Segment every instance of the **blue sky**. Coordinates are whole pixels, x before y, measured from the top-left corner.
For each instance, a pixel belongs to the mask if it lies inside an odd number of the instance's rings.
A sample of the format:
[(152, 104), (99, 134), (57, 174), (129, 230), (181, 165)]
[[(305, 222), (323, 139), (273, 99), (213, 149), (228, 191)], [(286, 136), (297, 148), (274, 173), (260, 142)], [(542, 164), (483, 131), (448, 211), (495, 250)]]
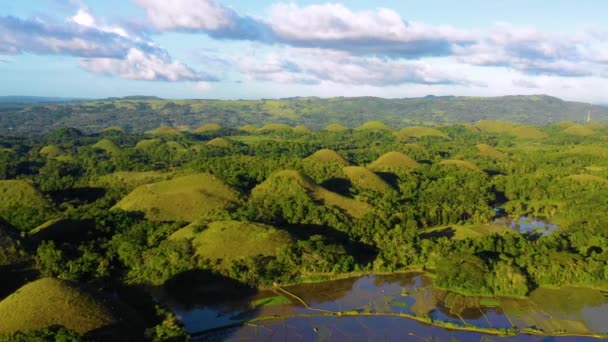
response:
[(0, 95), (28, 95), (96, 98), (132, 95), (154, 95), (166, 98), (276, 98), (294, 96), (353, 96), (410, 97), (436, 95), (490, 96), (518, 94), (548, 94), (571, 100), (606, 103), (608, 91), (608, 25), (603, 18), (608, 11), (608, 3), (601, 1), (532, 1), (438, 1), (398, 1), (394, 0), (326, 2), (315, 1), (143, 0), (25, 0), (5, 2), (0, 10)]

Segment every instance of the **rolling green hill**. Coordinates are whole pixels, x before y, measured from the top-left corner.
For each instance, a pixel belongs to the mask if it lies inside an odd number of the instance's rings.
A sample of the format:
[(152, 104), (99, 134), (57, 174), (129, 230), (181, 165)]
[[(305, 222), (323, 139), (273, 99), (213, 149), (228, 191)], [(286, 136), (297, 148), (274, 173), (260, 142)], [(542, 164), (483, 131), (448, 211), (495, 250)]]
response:
[(343, 172), (348, 178), (354, 186), (363, 189), (370, 190), (382, 193), (393, 190), (389, 184), (376, 174), (366, 168), (359, 166), (348, 166), (343, 168)]
[(0, 335), (13, 333), (17, 331), (26, 331), (46, 328), (55, 325), (60, 325), (83, 334), (112, 325), (118, 320), (111, 306), (91, 294), (80, 289), (72, 283), (52, 278), (44, 278), (25, 285), (0, 302)]
[(366, 203), (354, 200), (328, 190), (318, 185), (310, 178), (299, 171), (289, 170), (282, 170), (273, 174), (266, 180), (254, 188), (251, 193), (252, 199), (265, 201), (274, 199), (283, 201), (293, 193), (300, 191), (307, 193), (313, 200), (320, 201), (323, 205), (338, 208), (353, 217), (361, 217), (371, 210), (371, 206)]
[(402, 153), (398, 152), (388, 152), (377, 159), (368, 166), (368, 168), (374, 171), (387, 172), (404, 172), (414, 168), (418, 167), (418, 163), (414, 160), (408, 156)]
[(131, 211), (144, 211), (148, 219), (156, 221), (181, 221), (192, 222), (204, 214), (214, 209), (222, 208), (237, 200), (237, 193), (218, 178), (209, 174), (202, 173), (193, 175), (184, 176), (165, 181), (140, 186), (116, 204), (115, 208)]
[(267, 256), (275, 256), (280, 248), (289, 245), (292, 241), (290, 235), (286, 232), (271, 226), (257, 223), (232, 221), (221, 221), (210, 223), (201, 232), (196, 232), (195, 225), (191, 225), (180, 230), (171, 235), (170, 239), (178, 239), (191, 238), (197, 255), (210, 260), (220, 260), (224, 267), (229, 266), (231, 261), (260, 255)]
[[(59, 104), (28, 104), (0, 109), (0, 134), (41, 134), (61, 127), (70, 126), (89, 132), (97, 132), (109, 126), (118, 126), (135, 131), (152, 131), (163, 125), (198, 127), (209, 122), (215, 122), (221, 126), (235, 128), (247, 125), (263, 126), (270, 123), (308, 126), (315, 131), (337, 122), (347, 127), (359, 127), (370, 121), (379, 121), (394, 129), (431, 122), (438, 123), (474, 123), (480, 120), (502, 120), (525, 124), (543, 125), (563, 121), (582, 122), (589, 108), (588, 104), (564, 101), (558, 98), (542, 95), (529, 96), (477, 97), (437, 97), (386, 99), (372, 97), (334, 98), (323, 99), (314, 97), (273, 100), (240, 100), (236, 101), (218, 100), (166, 100), (142, 98), (105, 100)], [(608, 122), (608, 107), (595, 106), (593, 110), (594, 120)], [(155, 131), (154, 134), (181, 134), (179, 130), (168, 127)]]

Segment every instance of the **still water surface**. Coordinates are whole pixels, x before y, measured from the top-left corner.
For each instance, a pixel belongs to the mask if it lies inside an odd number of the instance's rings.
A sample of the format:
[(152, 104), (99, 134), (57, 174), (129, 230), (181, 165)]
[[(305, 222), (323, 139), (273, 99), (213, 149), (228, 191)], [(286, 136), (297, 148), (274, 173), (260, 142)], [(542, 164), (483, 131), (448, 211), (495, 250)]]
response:
[[(421, 274), (409, 273), (387, 275), (369, 275), (355, 278), (286, 287), (289, 292), (302, 299), (310, 308), (289, 295), (268, 291), (222, 299), (198, 296), (194, 299), (184, 299), (183, 295), (167, 292), (160, 297), (176, 314), (197, 341), (252, 341), (256, 340), (283, 341), (472, 341), (597, 341), (597, 339), (578, 337), (551, 337), (523, 335), (504, 338), (472, 332), (456, 331), (425, 324), (404, 317), (384, 316), (327, 317), (324, 311), (388, 314), (404, 313), (427, 317), (460, 325), (501, 328), (518, 327), (535, 327), (548, 332), (566, 332), (574, 334), (608, 333), (608, 296), (600, 291), (579, 288), (549, 289), (538, 289), (531, 294), (529, 299), (468, 297), (432, 288), (430, 279)], [(261, 317), (268, 319), (224, 329), (221, 327)], [(274, 298), (274, 305), (262, 305), (263, 301), (270, 302)]]

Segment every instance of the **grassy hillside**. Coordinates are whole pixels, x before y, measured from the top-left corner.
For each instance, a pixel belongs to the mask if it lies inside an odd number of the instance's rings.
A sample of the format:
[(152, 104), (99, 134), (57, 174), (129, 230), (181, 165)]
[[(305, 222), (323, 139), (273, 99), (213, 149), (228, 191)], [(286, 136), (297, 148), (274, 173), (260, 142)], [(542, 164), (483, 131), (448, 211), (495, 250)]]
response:
[(252, 190), (251, 195), (254, 200), (263, 200), (275, 198), (281, 200), (289, 196), (291, 192), (302, 190), (306, 192), (312, 199), (319, 201), (324, 205), (338, 208), (353, 217), (360, 217), (366, 214), (371, 208), (368, 204), (351, 199), (330, 191), (320, 186), (307, 176), (298, 171), (290, 170), (285, 170), (274, 173), (262, 183), (258, 185)]
[(40, 192), (34, 188), (32, 184), (26, 181), (20, 180), (0, 180), (0, 210), (17, 206), (22, 207), (28, 207), (40, 210), (45, 210), (49, 208), (50, 204)]
[(330, 149), (321, 149), (307, 158), (309, 159), (313, 159), (320, 162), (335, 163), (346, 166), (350, 164), (346, 159), (336, 152)]
[(480, 155), (494, 159), (501, 159), (505, 157), (505, 154), (497, 149), (489, 145), (485, 144), (479, 144), (475, 146), (478, 150)]
[[(68, 103), (60, 105), (52, 104), (28, 104), (0, 109), (0, 133), (11, 134), (38, 134), (66, 126), (75, 127), (88, 132), (97, 132), (109, 126), (118, 126), (137, 131), (152, 131), (163, 125), (198, 127), (209, 122), (214, 122), (224, 127), (234, 128), (249, 125), (260, 127), (270, 123), (307, 126), (315, 130), (320, 130), (329, 125), (337, 122), (347, 127), (358, 127), (370, 121), (380, 121), (391, 127), (398, 129), (407, 126), (421, 125), (427, 122), (442, 123), (472, 123), (482, 120), (502, 120), (525, 124), (543, 125), (563, 121), (583, 122), (589, 109), (589, 104), (564, 101), (552, 96), (534, 96), (470, 97), (436, 97), (393, 99), (366, 97), (340, 98), (296, 98), (277, 100), (243, 100), (233, 101), (211, 100), (168, 100), (137, 98), (128, 100), (112, 99), (97, 101)], [(608, 107), (593, 106), (593, 120), (608, 122)], [(155, 134), (180, 134), (179, 130), (169, 127), (155, 130)]]
[(174, 233), (169, 239), (179, 239), (190, 238), (198, 256), (213, 260), (220, 260), (223, 266), (228, 266), (232, 260), (234, 260), (261, 255), (266, 256), (275, 256), (280, 248), (284, 247), (292, 243), (290, 235), (286, 232), (271, 226), (257, 223), (232, 221), (211, 222), (198, 233), (193, 224)]
[(92, 144), (92, 148), (104, 151), (109, 154), (116, 154), (120, 153), (120, 149), (115, 143), (110, 140), (106, 139), (103, 139), (93, 145)]
[(400, 138), (407, 138), (411, 137), (416, 138), (431, 136), (436, 137), (449, 138), (447, 134), (434, 128), (429, 127), (415, 126), (407, 127), (400, 130), (397, 134)]
[(59, 147), (55, 145), (48, 145), (39, 150), (39, 154), (44, 157), (51, 158), (57, 157), (61, 155), (65, 154), (65, 151)]
[(144, 211), (148, 219), (158, 221), (181, 221), (192, 222), (204, 214), (214, 209), (225, 207), (237, 199), (237, 193), (217, 177), (205, 173), (180, 177), (166, 181), (144, 185), (137, 188), (115, 205), (115, 208), (131, 211)]
[(357, 187), (361, 189), (370, 190), (382, 193), (392, 190), (392, 187), (376, 174), (373, 172), (363, 167), (359, 166), (349, 166), (342, 169), (344, 173), (355, 187)]
[(223, 128), (221, 125), (214, 123), (207, 123), (209, 124), (204, 124), (200, 126), (193, 131), (193, 133), (197, 134), (211, 132), (217, 131), (222, 129)]
[(418, 167), (418, 163), (414, 160), (408, 156), (402, 153), (398, 152), (388, 152), (377, 159), (368, 166), (368, 168), (375, 171), (386, 172), (402, 172), (410, 170)]
[(225, 138), (219, 137), (220, 138), (215, 138), (207, 142), (206, 145), (209, 146), (224, 148), (225, 148), (229, 147), (233, 145), (233, 142)]
[(443, 166), (450, 167), (455, 167), (463, 169), (465, 169), (477, 172), (483, 172), (479, 167), (472, 163), (467, 161), (461, 160), (444, 160), (439, 163), (439, 164)]
[(60, 325), (83, 334), (98, 329), (108, 326), (116, 322), (117, 318), (112, 311), (111, 307), (94, 296), (80, 289), (71, 283), (53, 278), (45, 278), (27, 284), (0, 302), (0, 334), (9, 334), (18, 331), (41, 329), (55, 325)]

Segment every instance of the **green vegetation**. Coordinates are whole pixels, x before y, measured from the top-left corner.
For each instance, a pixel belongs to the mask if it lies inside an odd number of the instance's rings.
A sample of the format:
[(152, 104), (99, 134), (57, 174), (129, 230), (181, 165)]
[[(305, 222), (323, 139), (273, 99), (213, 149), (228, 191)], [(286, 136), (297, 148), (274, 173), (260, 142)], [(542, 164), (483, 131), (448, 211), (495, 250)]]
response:
[(193, 246), (197, 255), (213, 262), (219, 262), (223, 267), (227, 267), (234, 261), (251, 257), (262, 256), (276, 256), (281, 249), (289, 245), (291, 241), (289, 234), (271, 226), (257, 223), (230, 221), (212, 222), (199, 232), (195, 231), (202, 228), (196, 229), (190, 226), (174, 233), (170, 238), (174, 239), (187, 238), (191, 238)]
[(399, 137), (403, 138), (414, 137), (412, 138), (431, 137), (435, 137), (448, 138), (447, 134), (434, 128), (428, 127), (416, 126), (411, 127), (407, 127), (400, 130), (397, 134)]
[[(144, 289), (157, 286), (170, 287), (196, 283), (202, 296), (212, 293), (213, 287), (229, 284), (244, 289), (332, 278), (347, 274), (424, 270), (434, 279), (433, 285), (454, 292), (500, 298), (502, 308), (511, 309), (508, 297), (538, 296), (536, 290), (569, 286), (605, 288), (608, 286), (608, 126), (563, 123), (541, 127), (496, 121), (491, 113), (476, 124), (446, 125), (447, 112), (432, 111), (437, 124), (417, 122), (415, 114), (367, 115), (360, 107), (393, 113), (393, 109), (379, 107), (377, 99), (290, 99), (277, 101), (174, 101), (172, 105), (160, 100), (122, 100), (113, 110), (135, 113), (141, 105), (152, 112), (163, 111), (164, 120), (148, 123), (157, 128), (163, 122), (171, 125), (151, 135), (116, 130), (88, 134), (73, 128), (61, 128), (42, 137), (0, 137), (0, 297), (23, 292), (14, 292), (27, 283), (44, 275), (72, 289), (96, 288), (134, 306), (145, 320), (139, 338), (183, 337), (183, 329), (170, 312), (155, 309)], [(187, 110), (225, 114), (224, 105), (232, 111), (230, 124), (212, 115), (203, 118), (218, 125), (203, 125), (202, 132), (182, 132), (173, 128), (185, 124), (197, 127)], [(27, 328), (27, 334), (80, 334), (89, 330), (65, 324), (65, 331), (45, 323)], [(313, 114), (330, 105), (353, 114), (340, 125), (321, 129), (336, 118), (323, 119)], [(521, 233), (509, 226), (532, 225), (535, 221), (559, 226), (555, 230), (530, 227), (530, 232)], [(557, 327), (537, 317), (516, 316), (516, 319), (555, 330)], [(459, 297), (441, 298), (455, 314), (463, 302)], [(9, 302), (15, 312), (33, 309), (24, 299)], [(278, 123), (258, 129), (250, 126), (245, 131), (232, 128), (254, 123), (259, 127), (272, 117)], [(90, 294), (91, 309), (111, 306)], [(423, 312), (431, 303), (416, 302), (408, 310)], [(107, 321), (123, 323), (110, 308)], [(589, 135), (572, 134), (579, 126), (594, 133)], [(256, 115), (272, 110), (273, 116), (260, 121)], [(456, 99), (479, 104), (479, 99)], [(100, 122), (96, 131), (112, 123)], [(453, 102), (445, 97), (431, 102)], [(42, 304), (42, 298), (25, 293)], [(514, 312), (526, 310), (512, 304)], [(403, 128), (398, 134), (388, 127)], [(316, 130), (312, 133), (298, 123)]]
[(355, 129), (358, 130), (366, 130), (389, 131), (393, 131), (393, 129), (384, 123), (380, 121), (367, 121), (360, 126)]
[(346, 159), (336, 152), (332, 150), (328, 149), (323, 149), (316, 152), (309, 157), (310, 159), (314, 159), (320, 162), (332, 163), (336, 163), (345, 166), (349, 165), (349, 163)]
[(54, 158), (62, 155), (66, 153), (59, 147), (55, 145), (48, 145), (39, 150), (39, 154), (44, 157), (50, 158)]
[[(41, 135), (61, 127), (76, 127), (88, 133), (96, 133), (109, 126), (119, 127), (140, 132), (155, 130), (162, 124), (179, 128), (160, 129), (171, 134), (179, 134), (185, 127), (195, 127), (215, 123), (227, 128), (236, 128), (244, 126), (251, 132), (252, 126), (261, 127), (269, 123), (280, 123), (292, 126), (303, 125), (320, 132), (326, 126), (331, 125), (327, 131), (341, 131), (346, 127), (359, 127), (370, 121), (379, 121), (398, 130), (406, 126), (427, 126), (439, 124), (472, 123), (481, 120), (490, 121), (503, 120), (521, 124), (544, 125), (560, 122), (564, 125), (572, 125), (572, 121), (580, 122), (589, 109), (587, 103), (568, 102), (549, 96), (458, 97), (437, 97), (387, 99), (368, 97), (334, 98), (295, 98), (275, 100), (240, 100), (232, 101), (210, 100), (166, 100), (145, 98), (113, 99), (86, 102), (70, 102), (62, 105), (50, 104), (23, 104), (0, 108), (0, 133), (15, 135)], [(501, 132), (511, 131), (513, 126), (491, 124), (485, 127), (482, 123), (481, 131), (497, 129)], [(593, 108), (593, 116), (606, 121), (608, 110), (600, 105)], [(465, 125), (465, 129), (479, 131), (475, 126)], [(383, 124), (372, 128), (387, 129)]]
[(402, 172), (410, 170), (418, 167), (418, 163), (414, 160), (408, 156), (402, 153), (398, 152), (389, 152), (381, 156), (368, 166), (372, 170), (376, 171), (389, 172)]
[(220, 130), (223, 128), (221, 125), (214, 123), (208, 123), (210, 124), (205, 124), (200, 126), (193, 131), (193, 133), (198, 134), (212, 132)]
[(236, 200), (236, 194), (231, 188), (218, 178), (208, 174), (198, 174), (185, 176), (162, 182), (143, 185), (137, 188), (115, 205), (115, 208), (131, 211), (144, 211), (148, 219), (158, 221), (183, 221), (190, 222), (215, 209), (225, 208)]
[(75, 285), (65, 281), (49, 278), (44, 278), (28, 284), (24, 286), (11, 295), (0, 302), (0, 334), (10, 334), (21, 331), (37, 330), (59, 325), (82, 334), (106, 327), (115, 323), (117, 319), (110, 306), (94, 296), (80, 289)]
[(156, 129), (153, 130), (148, 132), (147, 133), (151, 135), (166, 136), (178, 136), (184, 134), (179, 130), (175, 128), (166, 125), (162, 125)]
[(594, 130), (588, 127), (581, 125), (573, 125), (563, 130), (567, 133), (572, 135), (583, 136), (589, 136), (595, 134)]
[(110, 140), (106, 139), (103, 139), (96, 143), (96, 144), (92, 145), (92, 148), (104, 151), (107, 153), (112, 154), (117, 154), (121, 152), (119, 147)]
[(211, 140), (206, 143), (207, 146), (211, 146), (223, 148), (227, 148), (233, 145), (233, 141), (232, 143), (230, 140), (220, 137), (219, 138), (215, 138)]
[(276, 296), (265, 298), (260, 299), (253, 302), (254, 307), (255, 306), (267, 306), (282, 305), (289, 304), (293, 303), (287, 298), (281, 295), (277, 295), (279, 296)]
[(337, 123), (332, 123), (323, 128), (324, 131), (333, 132), (340, 132), (349, 130), (349, 128)]
[(344, 173), (355, 187), (358, 187), (362, 189), (374, 191), (381, 193), (385, 193), (391, 191), (392, 187), (387, 183), (383, 179), (373, 172), (363, 167), (359, 166), (349, 166), (342, 169)]

